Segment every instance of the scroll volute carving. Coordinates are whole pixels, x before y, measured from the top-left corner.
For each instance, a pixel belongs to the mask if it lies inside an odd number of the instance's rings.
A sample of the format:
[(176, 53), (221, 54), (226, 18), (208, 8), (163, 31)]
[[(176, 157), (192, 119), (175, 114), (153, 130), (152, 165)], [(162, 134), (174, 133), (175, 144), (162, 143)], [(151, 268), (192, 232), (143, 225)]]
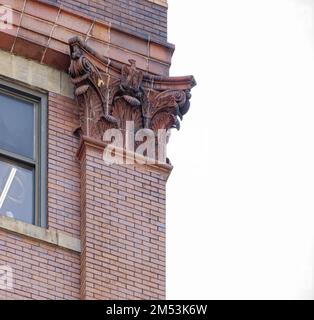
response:
[(157, 133), (159, 129), (167, 129), (175, 128), (180, 129), (180, 121), (190, 108), (190, 91), (196, 83), (193, 77), (161, 77), (144, 74), (143, 71), (136, 69), (136, 60), (129, 60), (129, 65), (123, 65), (115, 63), (106, 58), (100, 56), (78, 39), (70, 39), (71, 64), (69, 70), (70, 75), (75, 88), (75, 93), (78, 103), (78, 111), (80, 122), (79, 127), (75, 129), (74, 134), (101, 139), (106, 129), (115, 128), (126, 131), (126, 121), (133, 121), (135, 130), (144, 129), (150, 129)]
[(75, 87), (75, 93), (78, 103), (78, 111), (80, 123), (79, 127), (74, 130), (74, 134), (79, 135), (83, 134), (84, 135), (96, 138), (101, 138), (104, 124), (106, 124), (110, 127), (118, 127), (118, 120), (110, 114), (109, 108), (110, 88), (116, 87), (108, 81), (110, 80), (109, 76), (100, 72), (89, 59), (86, 58), (78, 44), (75, 44), (70, 47), (71, 51), (71, 63), (69, 71), (72, 81)]

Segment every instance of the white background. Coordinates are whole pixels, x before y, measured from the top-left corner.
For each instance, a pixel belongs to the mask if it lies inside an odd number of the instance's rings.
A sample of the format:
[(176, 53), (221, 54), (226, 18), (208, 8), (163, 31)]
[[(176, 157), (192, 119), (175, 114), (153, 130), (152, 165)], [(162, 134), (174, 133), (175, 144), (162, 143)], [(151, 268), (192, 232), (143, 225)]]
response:
[(314, 293), (314, 120), (314, 0), (169, 0), (169, 41), (176, 44), (171, 75), (195, 75), (198, 85), (193, 91), (191, 110), (182, 123), (181, 131), (172, 135), (169, 146), (169, 156), (174, 166), (174, 170), (168, 182), (167, 207), (167, 299), (314, 299)]

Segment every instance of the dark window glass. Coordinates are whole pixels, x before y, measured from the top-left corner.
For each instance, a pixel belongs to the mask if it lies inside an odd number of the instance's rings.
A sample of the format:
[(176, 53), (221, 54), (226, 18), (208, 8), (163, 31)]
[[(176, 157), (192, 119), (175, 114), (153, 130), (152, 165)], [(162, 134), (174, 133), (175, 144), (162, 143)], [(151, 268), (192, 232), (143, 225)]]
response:
[(9, 217), (29, 223), (34, 223), (33, 219), (34, 205), (34, 170), (30, 167), (18, 165), (14, 163), (0, 160), (0, 215)]
[(46, 206), (47, 202), (46, 186), (47, 168), (47, 134), (46, 130), (47, 120), (47, 99), (46, 95), (12, 83), (0, 79), (0, 217), (4, 216), (42, 227), (47, 227), (47, 210)]
[(34, 133), (35, 135), (34, 120), (35, 113), (34, 104), (2, 93), (0, 93), (0, 149), (33, 159), (34, 159)]

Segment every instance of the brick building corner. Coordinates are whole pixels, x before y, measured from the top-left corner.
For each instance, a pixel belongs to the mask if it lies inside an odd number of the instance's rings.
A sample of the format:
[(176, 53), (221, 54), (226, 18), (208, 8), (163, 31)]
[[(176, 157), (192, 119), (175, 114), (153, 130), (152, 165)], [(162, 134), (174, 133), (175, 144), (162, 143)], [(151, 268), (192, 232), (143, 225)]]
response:
[[(193, 76), (168, 77), (174, 46), (167, 42), (167, 0), (94, 0), (88, 1), (54, 0), (0, 0), (6, 21), (0, 27), (0, 120), (9, 126), (0, 130), (0, 148), (0, 299), (165, 299), (166, 281), (166, 183), (173, 167), (164, 152), (169, 136), (162, 140), (159, 134), (180, 127), (180, 123), (190, 106), (191, 90), (196, 84)], [(30, 157), (7, 141), (17, 137), (10, 130), (10, 118), (6, 108), (22, 108), (24, 104), (34, 114), (33, 133), (33, 152)], [(141, 135), (145, 144), (153, 136), (152, 151), (145, 150), (141, 156), (137, 137)], [(118, 139), (105, 139), (107, 132), (120, 132), (124, 140), (119, 146)], [(16, 121), (29, 127), (23, 114), (16, 112)], [(24, 213), (19, 211), (27, 203), (30, 209)], [(112, 143), (114, 152), (104, 153)], [(26, 134), (18, 137), (26, 140)], [(113, 155), (116, 162), (110, 162)]]

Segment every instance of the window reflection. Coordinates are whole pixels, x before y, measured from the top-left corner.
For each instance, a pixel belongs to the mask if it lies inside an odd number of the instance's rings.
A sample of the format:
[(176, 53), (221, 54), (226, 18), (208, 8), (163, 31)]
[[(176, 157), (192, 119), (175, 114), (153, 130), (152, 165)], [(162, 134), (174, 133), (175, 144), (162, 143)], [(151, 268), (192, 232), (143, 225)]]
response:
[(34, 182), (34, 169), (25, 167), (8, 162), (0, 161), (0, 215), (9, 217), (29, 223), (33, 223), (34, 199), (33, 180)]
[(34, 104), (2, 93), (0, 95), (0, 148), (6, 151), (12, 152), (18, 155), (24, 156), (33, 159), (34, 157)]

